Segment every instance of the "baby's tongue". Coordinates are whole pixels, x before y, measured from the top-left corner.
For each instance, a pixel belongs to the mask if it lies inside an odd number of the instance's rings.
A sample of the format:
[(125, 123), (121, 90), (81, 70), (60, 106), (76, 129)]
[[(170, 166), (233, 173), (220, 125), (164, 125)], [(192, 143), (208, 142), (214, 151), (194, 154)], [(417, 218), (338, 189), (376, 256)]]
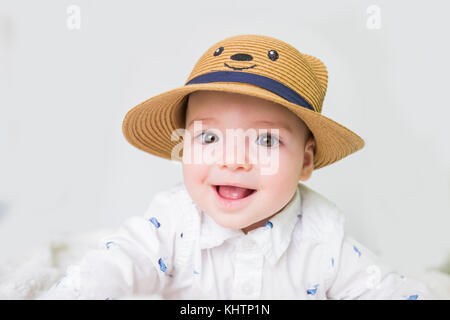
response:
[(239, 199), (243, 198), (247, 196), (251, 193), (251, 189), (243, 188), (232, 186), (218, 186), (218, 192), (222, 197), (230, 199)]

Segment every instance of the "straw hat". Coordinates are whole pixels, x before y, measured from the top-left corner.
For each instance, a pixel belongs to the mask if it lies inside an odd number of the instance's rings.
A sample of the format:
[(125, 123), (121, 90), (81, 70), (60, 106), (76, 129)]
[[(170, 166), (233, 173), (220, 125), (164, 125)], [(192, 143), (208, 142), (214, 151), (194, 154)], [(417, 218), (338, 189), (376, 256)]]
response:
[[(328, 78), (326, 67), (319, 59), (300, 52), (291, 45), (272, 37), (260, 35), (237, 35), (223, 40), (213, 45), (200, 57), (184, 85), (145, 100), (128, 111), (123, 120), (122, 131), (127, 141), (141, 150), (163, 158), (181, 161), (182, 151), (180, 157), (172, 159), (172, 149), (181, 142), (170, 138), (177, 128), (185, 128), (185, 115), (188, 95), (194, 91), (205, 90), (224, 91), (244, 94), (266, 99), (286, 107), (299, 117), (307, 126), (314, 136), (316, 144), (314, 163), (315, 170), (333, 163), (363, 148), (364, 140), (356, 134), (340, 124), (321, 114), (323, 101), (326, 93)], [(174, 135), (182, 140), (182, 135)]]

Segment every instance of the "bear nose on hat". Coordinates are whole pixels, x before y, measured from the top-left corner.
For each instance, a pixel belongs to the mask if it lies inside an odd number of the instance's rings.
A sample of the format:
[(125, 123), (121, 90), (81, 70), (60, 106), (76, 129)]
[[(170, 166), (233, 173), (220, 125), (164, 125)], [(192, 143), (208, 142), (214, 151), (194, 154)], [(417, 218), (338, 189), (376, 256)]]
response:
[(248, 54), (238, 53), (239, 54), (235, 54), (230, 57), (232, 60), (239, 61), (252, 61), (252, 56)]

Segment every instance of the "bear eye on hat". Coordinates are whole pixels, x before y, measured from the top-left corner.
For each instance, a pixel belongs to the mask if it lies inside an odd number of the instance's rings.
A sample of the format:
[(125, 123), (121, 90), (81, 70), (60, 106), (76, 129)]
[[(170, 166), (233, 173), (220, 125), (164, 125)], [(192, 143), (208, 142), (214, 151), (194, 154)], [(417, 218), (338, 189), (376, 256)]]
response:
[(289, 44), (273, 37), (262, 35), (245, 34), (230, 37), (213, 44), (197, 61), (184, 85), (152, 97), (135, 106), (126, 113), (122, 125), (122, 131), (127, 141), (139, 149), (162, 158), (181, 161), (182, 156), (172, 159), (172, 150), (179, 142), (173, 139), (173, 134), (177, 128), (184, 128), (185, 115), (188, 95), (194, 91), (207, 90), (241, 93), (265, 99), (279, 104), (289, 109), (305, 123), (313, 135), (316, 143), (316, 150), (314, 158), (314, 170), (318, 169), (334, 163), (364, 147), (364, 140), (348, 128), (321, 114), (328, 83), (328, 75), (325, 65), (317, 58), (299, 51)]

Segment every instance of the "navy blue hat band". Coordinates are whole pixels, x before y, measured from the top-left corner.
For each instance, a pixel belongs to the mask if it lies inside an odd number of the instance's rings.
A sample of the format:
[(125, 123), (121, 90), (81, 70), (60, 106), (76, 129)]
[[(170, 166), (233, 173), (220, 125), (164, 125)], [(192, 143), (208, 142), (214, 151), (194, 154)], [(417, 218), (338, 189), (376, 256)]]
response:
[(314, 111), (313, 107), (305, 99), (292, 89), (279, 82), (268, 77), (250, 73), (235, 71), (218, 71), (200, 75), (188, 81), (185, 85), (216, 82), (237, 82), (251, 84), (268, 90), (276, 94), (290, 102), (311, 110)]

